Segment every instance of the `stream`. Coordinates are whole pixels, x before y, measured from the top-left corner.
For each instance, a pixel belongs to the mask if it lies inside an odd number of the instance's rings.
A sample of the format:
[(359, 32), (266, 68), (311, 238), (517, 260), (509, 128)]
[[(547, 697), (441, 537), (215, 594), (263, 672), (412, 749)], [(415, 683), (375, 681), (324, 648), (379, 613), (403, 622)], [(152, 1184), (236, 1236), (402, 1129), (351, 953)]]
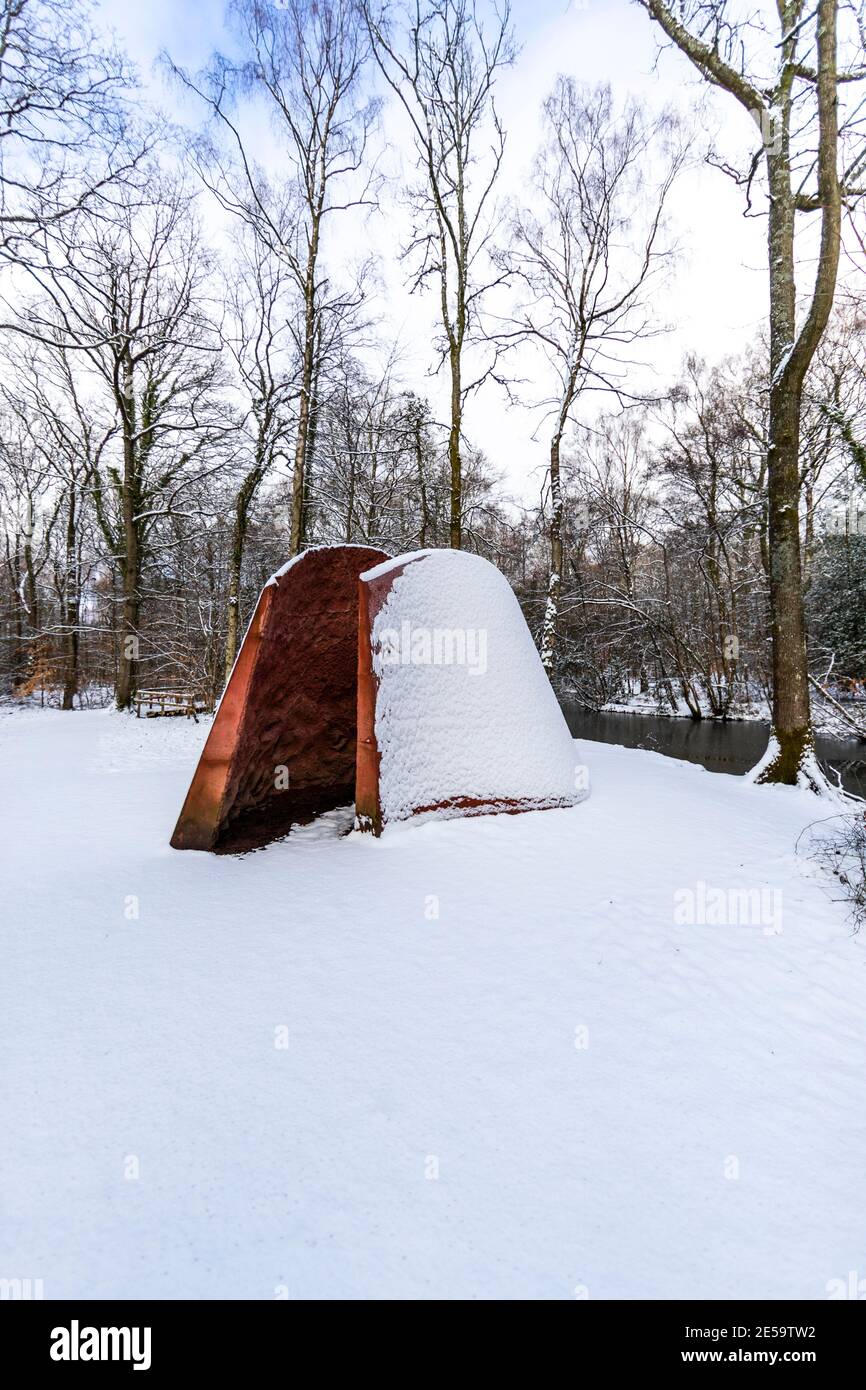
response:
[[(758, 762), (768, 744), (769, 724), (759, 721), (693, 721), (689, 719), (642, 714), (590, 711), (562, 696), (560, 703), (571, 733), (576, 738), (656, 751), (664, 755), (697, 763), (712, 772), (743, 774)], [(866, 798), (866, 742), (818, 735), (815, 749), (822, 764), (838, 772), (846, 790)]]

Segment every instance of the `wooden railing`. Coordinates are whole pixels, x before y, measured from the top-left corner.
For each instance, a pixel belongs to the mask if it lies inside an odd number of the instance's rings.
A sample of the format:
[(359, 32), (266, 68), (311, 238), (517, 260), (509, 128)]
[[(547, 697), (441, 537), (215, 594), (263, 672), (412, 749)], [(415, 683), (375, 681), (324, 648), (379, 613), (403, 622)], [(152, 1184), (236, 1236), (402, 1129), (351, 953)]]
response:
[(136, 717), (140, 717), (143, 709), (146, 717), (153, 717), (182, 715), (196, 720), (199, 713), (209, 712), (212, 708), (212, 703), (202, 691), (188, 689), (141, 689), (136, 692), (132, 702), (136, 712)]

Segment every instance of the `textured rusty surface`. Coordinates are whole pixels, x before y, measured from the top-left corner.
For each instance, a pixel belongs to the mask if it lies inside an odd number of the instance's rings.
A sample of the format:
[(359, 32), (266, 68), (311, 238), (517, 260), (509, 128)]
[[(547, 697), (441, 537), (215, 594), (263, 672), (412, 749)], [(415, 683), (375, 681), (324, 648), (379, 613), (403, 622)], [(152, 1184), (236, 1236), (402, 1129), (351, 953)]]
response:
[(272, 600), (277, 592), (276, 586), (268, 586), (263, 590), (203, 750), (170, 844), (177, 849), (212, 850), (219, 834), (222, 808), (237, 740), (237, 732), (243, 718), (255, 663)]
[[(387, 558), (381, 551), (366, 547), (340, 546), (307, 551), (282, 577), (265, 588), (217, 714), (172, 839), (173, 847), (235, 852), (259, 847), (287, 833), (293, 824), (354, 800), (357, 726), (358, 574)], [(280, 768), (288, 770), (288, 788), (279, 788)]]

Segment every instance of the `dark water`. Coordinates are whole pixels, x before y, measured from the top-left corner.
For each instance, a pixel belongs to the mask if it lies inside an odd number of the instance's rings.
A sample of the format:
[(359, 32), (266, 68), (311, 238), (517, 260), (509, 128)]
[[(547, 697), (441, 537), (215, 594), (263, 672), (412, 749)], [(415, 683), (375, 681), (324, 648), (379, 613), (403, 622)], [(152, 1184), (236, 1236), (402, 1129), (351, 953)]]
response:
[[(665, 755), (699, 764), (713, 772), (742, 774), (755, 765), (766, 749), (769, 726), (763, 722), (734, 721), (724, 724), (707, 720), (697, 722), (687, 719), (638, 714), (598, 713), (586, 710), (564, 698), (560, 701), (570, 730), (574, 737), (656, 751)], [(816, 741), (820, 761), (841, 774), (842, 784), (849, 791), (866, 798), (866, 742), (820, 736)]]

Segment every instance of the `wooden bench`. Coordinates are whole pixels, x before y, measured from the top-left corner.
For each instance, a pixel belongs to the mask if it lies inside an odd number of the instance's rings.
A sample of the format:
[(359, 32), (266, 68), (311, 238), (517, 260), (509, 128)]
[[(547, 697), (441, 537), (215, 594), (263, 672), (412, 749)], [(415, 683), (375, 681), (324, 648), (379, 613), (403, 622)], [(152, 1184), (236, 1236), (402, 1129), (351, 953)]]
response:
[(181, 715), (192, 718), (197, 722), (198, 713), (209, 712), (212, 707), (210, 701), (199, 691), (184, 689), (140, 689), (136, 693), (132, 701), (138, 718), (144, 709), (146, 717), (176, 716)]

